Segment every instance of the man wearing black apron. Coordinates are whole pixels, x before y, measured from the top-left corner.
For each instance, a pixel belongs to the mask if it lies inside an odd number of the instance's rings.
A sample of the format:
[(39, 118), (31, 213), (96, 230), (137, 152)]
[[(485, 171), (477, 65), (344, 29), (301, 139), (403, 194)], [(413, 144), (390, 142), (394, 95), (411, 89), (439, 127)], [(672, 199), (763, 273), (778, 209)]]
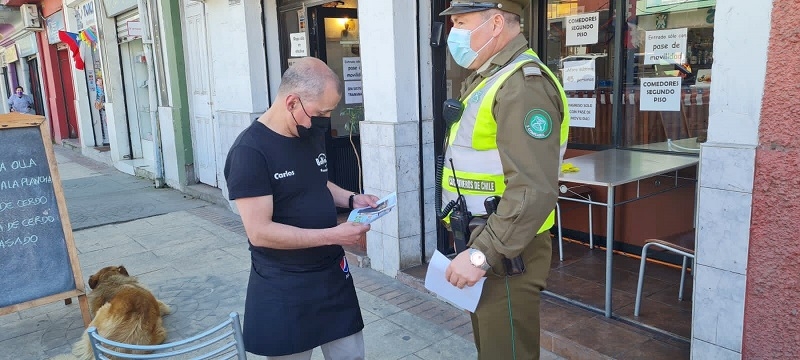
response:
[(342, 246), (356, 244), (369, 229), (369, 225), (352, 223), (337, 224), (336, 207), (376, 207), (377, 196), (349, 192), (328, 181), (324, 134), (320, 125), (327, 121), (341, 98), (340, 81), (324, 62), (310, 57), (299, 60), (283, 74), (276, 101), (262, 116), (239, 135), (228, 154), (224, 170), (230, 199), (235, 201), (249, 239), (252, 263), (246, 299), (244, 319), (244, 343), (247, 351), (272, 359), (291, 360), (310, 359), (314, 348), (320, 345), (326, 359), (364, 359), (363, 322), (352, 279)]

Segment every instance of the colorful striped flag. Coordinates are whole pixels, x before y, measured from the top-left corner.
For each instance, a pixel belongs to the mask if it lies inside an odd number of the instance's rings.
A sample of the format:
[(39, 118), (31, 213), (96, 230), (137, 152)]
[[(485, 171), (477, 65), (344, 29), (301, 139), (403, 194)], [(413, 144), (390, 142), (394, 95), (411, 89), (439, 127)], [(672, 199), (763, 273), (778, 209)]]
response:
[(98, 42), (98, 38), (96, 33), (92, 27), (87, 27), (89, 28), (85, 29), (86, 36), (92, 44), (94, 44)]

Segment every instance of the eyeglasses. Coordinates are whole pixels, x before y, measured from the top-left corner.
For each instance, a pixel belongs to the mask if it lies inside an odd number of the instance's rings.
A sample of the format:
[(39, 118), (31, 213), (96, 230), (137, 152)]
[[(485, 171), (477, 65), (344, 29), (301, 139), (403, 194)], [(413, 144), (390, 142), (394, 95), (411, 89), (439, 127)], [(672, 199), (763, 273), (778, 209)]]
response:
[(488, 2), (468, 2), (454, 1), (449, 5), (452, 7), (469, 7), (476, 8), (474, 7), (490, 9), (495, 8), (500, 9), (502, 5), (498, 3)]

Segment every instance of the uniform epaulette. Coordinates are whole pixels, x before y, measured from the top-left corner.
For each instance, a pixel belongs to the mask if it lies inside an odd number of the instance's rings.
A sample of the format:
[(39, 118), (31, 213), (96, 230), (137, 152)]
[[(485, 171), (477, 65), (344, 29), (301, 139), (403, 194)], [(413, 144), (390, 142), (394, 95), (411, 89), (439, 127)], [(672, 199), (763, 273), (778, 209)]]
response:
[(533, 76), (542, 76), (542, 72), (540, 68), (537, 66), (526, 66), (522, 68), (524, 76), (526, 77)]

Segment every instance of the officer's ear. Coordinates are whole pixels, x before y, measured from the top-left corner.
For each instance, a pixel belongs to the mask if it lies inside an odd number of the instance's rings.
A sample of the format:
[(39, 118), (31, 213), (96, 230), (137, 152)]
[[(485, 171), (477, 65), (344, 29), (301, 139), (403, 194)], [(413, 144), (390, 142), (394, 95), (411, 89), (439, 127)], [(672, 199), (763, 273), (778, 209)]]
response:
[(497, 13), (493, 15), (492, 22), (493, 28), (492, 32), (492, 36), (495, 37), (499, 36), (503, 31), (505, 27), (505, 18), (503, 14), (501, 13)]

